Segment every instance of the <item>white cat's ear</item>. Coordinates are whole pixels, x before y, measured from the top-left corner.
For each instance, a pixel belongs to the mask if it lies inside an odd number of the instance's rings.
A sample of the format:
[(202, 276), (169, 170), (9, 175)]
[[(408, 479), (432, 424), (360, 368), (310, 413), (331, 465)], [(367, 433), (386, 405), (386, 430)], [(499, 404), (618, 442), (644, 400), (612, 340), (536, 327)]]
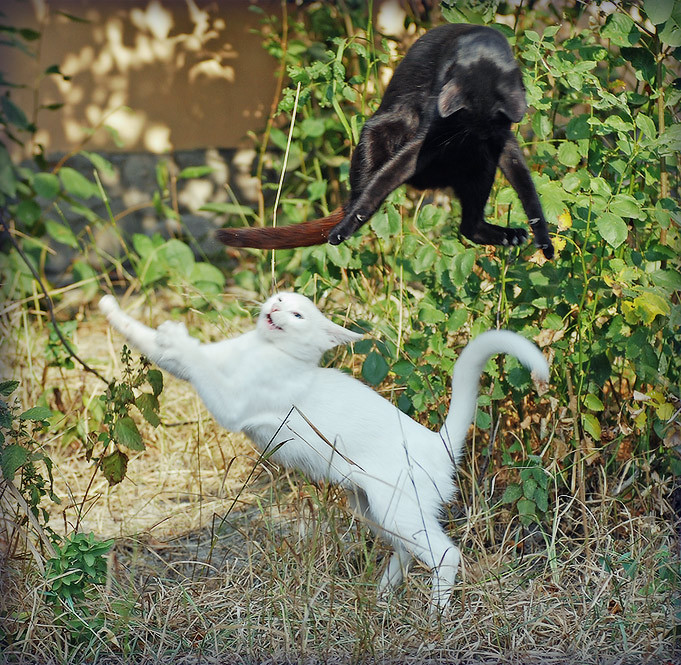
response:
[(363, 334), (354, 332), (332, 322), (327, 320), (324, 330), (328, 340), (328, 349), (338, 346), (354, 342), (362, 339)]
[(442, 118), (445, 118), (465, 107), (462, 93), (458, 84), (454, 80), (449, 80), (444, 85), (438, 97), (438, 110)]

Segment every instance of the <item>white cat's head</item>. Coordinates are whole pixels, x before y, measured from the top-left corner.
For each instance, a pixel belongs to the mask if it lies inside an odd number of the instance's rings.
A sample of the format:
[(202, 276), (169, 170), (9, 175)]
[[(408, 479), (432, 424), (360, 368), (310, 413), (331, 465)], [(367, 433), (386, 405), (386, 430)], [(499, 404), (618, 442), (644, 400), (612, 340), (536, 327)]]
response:
[(271, 343), (293, 356), (302, 360), (318, 363), (322, 355), (326, 350), (361, 339), (363, 335), (351, 331), (328, 320), (307, 297), (299, 294), (286, 292), (276, 294), (269, 298), (262, 307), (256, 327), (258, 333)]

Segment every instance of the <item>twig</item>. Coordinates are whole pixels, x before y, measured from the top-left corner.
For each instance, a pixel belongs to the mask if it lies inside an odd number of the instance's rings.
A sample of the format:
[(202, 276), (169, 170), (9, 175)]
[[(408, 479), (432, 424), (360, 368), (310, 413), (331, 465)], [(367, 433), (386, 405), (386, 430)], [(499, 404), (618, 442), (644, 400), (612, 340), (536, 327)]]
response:
[(109, 382), (96, 370), (91, 367), (78, 356), (62, 333), (55, 316), (53, 302), (40, 276), (12, 234), (6, 218), (7, 207), (0, 207), (0, 223), (4, 229), (10, 242), (29, 269), (40, 288), (44, 296), (51, 322), (56, 333), (67, 352), (74, 359), (87, 371), (95, 375), (102, 381), (108, 385)]

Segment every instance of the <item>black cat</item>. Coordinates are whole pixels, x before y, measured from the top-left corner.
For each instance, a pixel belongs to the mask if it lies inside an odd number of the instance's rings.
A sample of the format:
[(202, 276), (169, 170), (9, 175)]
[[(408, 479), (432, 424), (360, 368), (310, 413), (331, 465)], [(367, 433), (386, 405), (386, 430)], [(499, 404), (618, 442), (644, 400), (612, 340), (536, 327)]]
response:
[(415, 42), (395, 71), (378, 110), (364, 125), (350, 168), (350, 199), (345, 205), (324, 218), (279, 228), (219, 229), (216, 236), (225, 244), (269, 249), (298, 247), (323, 243), (340, 244), (370, 219), (390, 192), (405, 182), (420, 189), (452, 187), (460, 201), (462, 210), (461, 234), (477, 244), (517, 245), (527, 241), (527, 230), (497, 226), (484, 221), (484, 210), (498, 165), (516, 191), (528, 217), (536, 244), (550, 260), (554, 251), (536, 190), (519, 146), (510, 128), (512, 123), (520, 121), (527, 109), (521, 72), (505, 37), (493, 28), (463, 24), (449, 24), (432, 29)]

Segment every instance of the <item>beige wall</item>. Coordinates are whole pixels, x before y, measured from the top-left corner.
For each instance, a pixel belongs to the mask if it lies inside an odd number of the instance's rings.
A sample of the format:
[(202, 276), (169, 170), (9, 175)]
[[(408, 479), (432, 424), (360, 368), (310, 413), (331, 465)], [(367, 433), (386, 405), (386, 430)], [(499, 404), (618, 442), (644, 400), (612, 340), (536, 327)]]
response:
[[(14, 49), (0, 48), (1, 68), (12, 81), (31, 85), (49, 65), (57, 64), (70, 81), (54, 76), (43, 77), (39, 86), (38, 104), (65, 104), (57, 111), (39, 110), (37, 140), (51, 153), (72, 150), (102, 122), (116, 130), (123, 144), (117, 147), (106, 129), (97, 130), (86, 147), (109, 150), (162, 152), (211, 146), (232, 147), (251, 145), (245, 134), (264, 128), (273, 98), (278, 64), (261, 46), (262, 37), (249, 31), (260, 26), (260, 15), (248, 10), (250, 3), (262, 7), (267, 14), (281, 14), (281, 3), (277, 0), (4, 0), (2, 10), (7, 17), (0, 22), (14, 26), (41, 29), (43, 38), (29, 45), (39, 50), (36, 60)], [(12, 97), (31, 117), (37, 104), (31, 90), (12, 91)], [(87, 19), (88, 23), (71, 21), (59, 12)]]

